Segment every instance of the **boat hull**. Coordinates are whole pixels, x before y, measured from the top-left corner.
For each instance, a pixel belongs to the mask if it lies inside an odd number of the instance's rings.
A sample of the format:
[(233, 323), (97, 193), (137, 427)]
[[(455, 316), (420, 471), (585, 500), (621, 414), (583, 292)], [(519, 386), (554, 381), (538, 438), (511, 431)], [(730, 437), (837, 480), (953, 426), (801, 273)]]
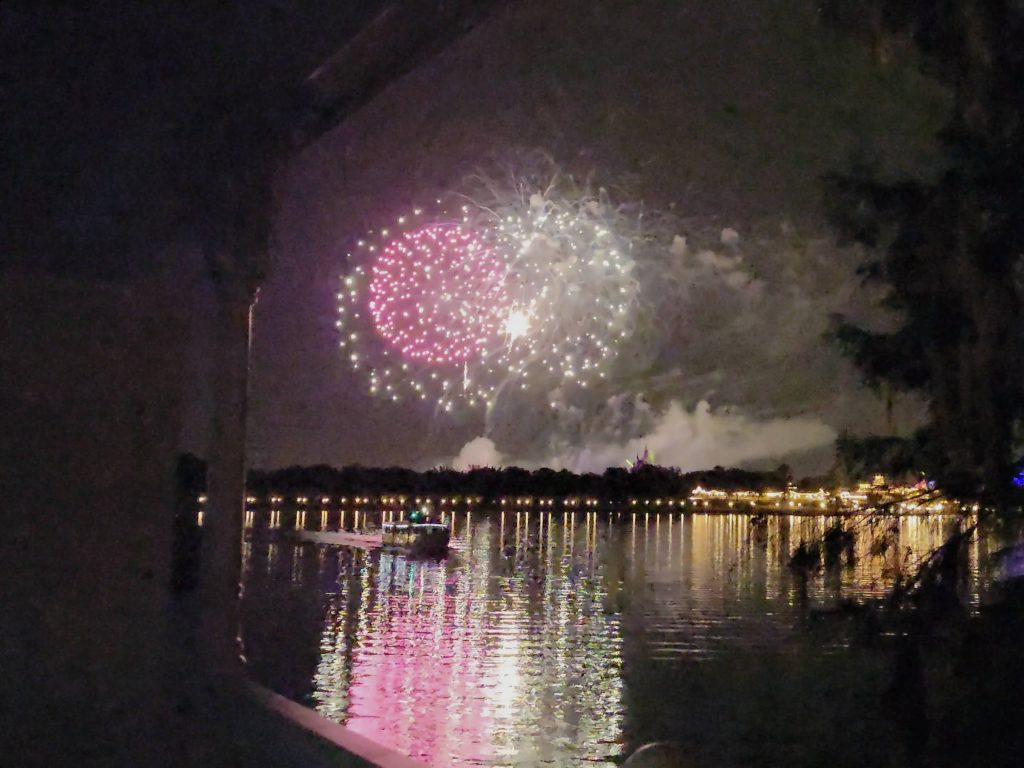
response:
[(434, 523), (386, 523), (382, 528), (382, 546), (386, 548), (397, 549), (417, 555), (428, 556), (442, 556), (447, 553), (450, 539), (450, 529), (445, 525)]

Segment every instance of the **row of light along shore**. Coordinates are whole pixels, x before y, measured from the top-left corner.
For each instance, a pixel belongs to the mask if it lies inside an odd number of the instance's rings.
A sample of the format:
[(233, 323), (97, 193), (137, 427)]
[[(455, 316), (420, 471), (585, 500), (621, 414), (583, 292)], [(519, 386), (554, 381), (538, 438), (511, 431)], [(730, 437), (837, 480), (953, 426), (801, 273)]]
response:
[[(616, 501), (591, 497), (504, 496), (487, 503), (483, 497), (471, 495), (407, 495), (399, 494), (338, 496), (318, 495), (299, 495), (288, 497), (271, 493), (265, 497), (247, 496), (246, 525), (253, 525), (257, 508), (269, 509), (271, 525), (280, 524), (282, 506), (296, 511), (295, 525), (304, 525), (310, 510), (319, 508), (322, 527), (332, 509), (353, 511), (352, 524), (358, 527), (359, 516), (365, 521), (368, 512), (383, 513), (381, 520), (402, 520), (409, 511), (429, 505), (440, 516), (447, 510), (464, 509), (505, 509), (574, 510), (579, 509), (621, 511), (629, 510), (692, 511), (729, 513), (760, 512), (779, 514), (858, 514), (879, 510), (892, 514), (949, 514), (978, 511), (978, 507), (943, 498), (922, 484), (911, 486), (895, 486), (886, 484), (883, 478), (877, 477), (871, 482), (860, 483), (852, 489), (801, 491), (792, 486), (784, 490), (747, 491), (739, 490), (727, 491), (697, 487), (686, 497), (632, 498)], [(206, 500), (205, 494), (198, 497), (200, 524)]]

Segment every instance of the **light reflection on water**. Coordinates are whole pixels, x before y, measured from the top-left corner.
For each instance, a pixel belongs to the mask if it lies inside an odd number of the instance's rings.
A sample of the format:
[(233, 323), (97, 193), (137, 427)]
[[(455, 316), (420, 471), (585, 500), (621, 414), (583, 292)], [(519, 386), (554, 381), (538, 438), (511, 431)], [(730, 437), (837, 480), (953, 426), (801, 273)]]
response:
[[(826, 526), (825, 517), (773, 517), (762, 529), (752, 528), (749, 515), (624, 513), (612, 521), (596, 513), (477, 512), (456, 516), (452, 553), (445, 562), (414, 560), (397, 554), (298, 544), (256, 531), (246, 550), (244, 615), (247, 650), (255, 677), (286, 694), (312, 703), (320, 712), (385, 745), (437, 765), (616, 765), (626, 747), (627, 733), (643, 733), (644, 724), (632, 721), (625, 697), (631, 659), (676, 667), (701, 661), (723, 650), (780, 651), (800, 642), (799, 618), (808, 604), (826, 607), (840, 597), (882, 596), (900, 565), (906, 568), (943, 541), (952, 519), (939, 517), (899, 518), (896, 542), (885, 554), (871, 555), (869, 535), (858, 536), (856, 565), (812, 578), (805, 594), (785, 563), (800, 541), (818, 539)], [(975, 603), (981, 591), (984, 542), (972, 546), (967, 591)], [(671, 691), (630, 691), (631, 698), (672, 696)]]

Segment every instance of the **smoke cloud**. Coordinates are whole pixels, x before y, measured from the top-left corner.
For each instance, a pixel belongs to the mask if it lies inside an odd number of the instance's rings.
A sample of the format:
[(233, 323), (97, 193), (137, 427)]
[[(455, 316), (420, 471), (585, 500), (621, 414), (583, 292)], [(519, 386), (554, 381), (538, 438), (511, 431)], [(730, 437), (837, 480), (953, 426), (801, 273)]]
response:
[(656, 463), (689, 471), (721, 466), (740, 466), (767, 460), (780, 460), (790, 455), (829, 445), (837, 436), (832, 428), (813, 418), (777, 418), (757, 420), (740, 413), (722, 411), (715, 413), (706, 401), (700, 401), (693, 411), (687, 411), (677, 402), (672, 402), (649, 432), (622, 443), (590, 445), (573, 457), (554, 457), (551, 463), (582, 472), (601, 472), (609, 466), (621, 466), (624, 460), (640, 454), (648, 447), (653, 453)]
[[(488, 412), (483, 434), (490, 442), (471, 441), (466, 447), (475, 463), (512, 464), (599, 472), (651, 447), (659, 463), (687, 470), (764, 463), (794, 455), (801, 472), (822, 472), (830, 458), (826, 449), (839, 430), (864, 425), (864, 401), (850, 402), (857, 389), (856, 375), (823, 338), (833, 312), (851, 313), (854, 298), (864, 298), (848, 280), (849, 266), (837, 257), (827, 237), (807, 237), (786, 222), (745, 230), (687, 221), (665, 214), (647, 216), (643, 229), (629, 234), (639, 292), (628, 337), (617, 341), (618, 354), (607, 378), (589, 381), (586, 389), (569, 382), (549, 390), (504, 388)], [(615, 224), (630, 220), (620, 213)]]
[(464, 471), (476, 466), (498, 467), (503, 466), (503, 456), (497, 449), (495, 443), (490, 439), (482, 436), (473, 439), (464, 445), (457, 456), (452, 460), (451, 465), (454, 469)]
[[(574, 448), (568, 445), (544, 459), (505, 460), (489, 437), (477, 437), (466, 444), (452, 463), (456, 469), (465, 469), (472, 465), (500, 466), (517, 465), (526, 467), (545, 466), (582, 472), (602, 472), (610, 466), (622, 466), (624, 461), (650, 448), (657, 464), (677, 467), (684, 471), (700, 470), (717, 466), (740, 466), (772, 460), (782, 460), (788, 456), (827, 446), (837, 437), (833, 429), (817, 419), (804, 417), (757, 419), (729, 409), (713, 410), (708, 402), (701, 400), (691, 412), (673, 400), (662, 414), (652, 415), (644, 408), (633, 408), (634, 423), (648, 422), (648, 428), (625, 440), (602, 439), (591, 433), (582, 447)], [(619, 406), (612, 409), (621, 414)]]

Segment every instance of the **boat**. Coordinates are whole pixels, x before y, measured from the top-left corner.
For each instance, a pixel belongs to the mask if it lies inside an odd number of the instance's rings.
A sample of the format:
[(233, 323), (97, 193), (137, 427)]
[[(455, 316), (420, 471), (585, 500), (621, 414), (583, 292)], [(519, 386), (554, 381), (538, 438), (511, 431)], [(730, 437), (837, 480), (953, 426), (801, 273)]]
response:
[(383, 523), (379, 532), (361, 531), (317, 531), (297, 530), (292, 534), (301, 540), (321, 544), (336, 545), (368, 550), (373, 550), (381, 548), (402, 551), (413, 555), (428, 556), (443, 556), (447, 554), (450, 537), (450, 529), (448, 525), (431, 520), (429, 506), (409, 511), (407, 521)]
[(431, 556), (442, 556), (447, 553), (450, 539), (450, 529), (448, 525), (430, 520), (427, 512), (423, 510), (413, 510), (409, 515), (408, 521), (386, 522), (381, 526), (383, 547), (402, 550), (416, 555)]
[(418, 555), (437, 556), (447, 554), (450, 536), (449, 526), (439, 523), (424, 522), (420, 523), (408, 522), (394, 522), (382, 524), (382, 544), (384, 548), (398, 549)]

